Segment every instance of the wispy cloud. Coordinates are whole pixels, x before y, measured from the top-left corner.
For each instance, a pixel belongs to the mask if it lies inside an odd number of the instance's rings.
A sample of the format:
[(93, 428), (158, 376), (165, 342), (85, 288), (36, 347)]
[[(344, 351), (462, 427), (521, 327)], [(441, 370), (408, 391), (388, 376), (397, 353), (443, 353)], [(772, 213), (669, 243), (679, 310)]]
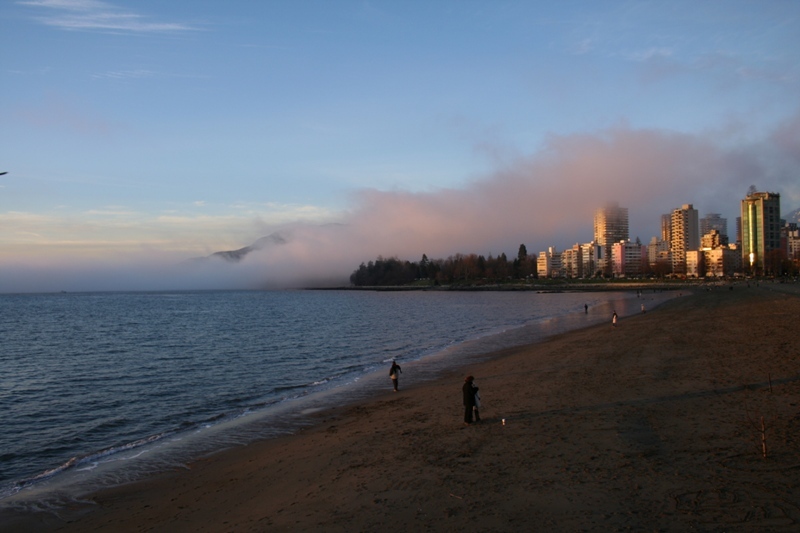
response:
[(253, 203), (240, 205), (235, 214), (209, 214), (216, 206), (200, 201), (191, 204), (194, 209), (183, 209), (157, 214), (141, 211), (122, 205), (108, 205), (81, 211), (74, 211), (64, 208), (45, 215), (30, 212), (14, 211), (0, 214), (0, 263), (38, 255), (36, 250), (52, 252), (57, 249), (61, 255), (78, 257), (103, 247), (110, 256), (145, 249), (169, 255), (172, 261), (177, 262), (189, 256), (205, 255), (216, 251), (239, 248), (276, 229), (299, 225), (321, 226), (338, 218), (342, 215), (316, 206)]
[(107, 2), (96, 0), (22, 0), (19, 4), (38, 9), (46, 13), (35, 18), (43, 24), (66, 30), (119, 32), (132, 33), (169, 33), (190, 31), (198, 29), (191, 24), (180, 22), (165, 22), (153, 20), (149, 17), (116, 6)]
[(127, 216), (135, 214), (132, 210), (129, 210), (122, 207), (111, 206), (101, 209), (95, 209), (84, 212), (86, 216), (106, 216), (110, 217)]
[(796, 82), (798, 78), (797, 72), (787, 71), (776, 69), (750, 67), (744, 66), (737, 69), (736, 72), (741, 78), (748, 80), (764, 80), (783, 83)]
[(139, 69), (135, 70), (129, 70), (109, 71), (102, 73), (93, 74), (91, 78), (100, 79), (111, 79), (115, 80), (132, 79), (140, 79), (154, 77), (155, 72), (143, 69)]
[(594, 50), (595, 43), (589, 38), (585, 38), (576, 43), (572, 44), (569, 51), (574, 55), (584, 55), (589, 53)]
[(691, 57), (681, 57), (669, 48), (652, 48), (625, 55), (629, 60), (640, 64), (642, 80), (649, 82), (686, 75), (700, 75), (709, 79), (714, 78), (728, 89), (731, 83), (767, 81), (776, 86), (794, 87), (800, 79), (800, 72), (795, 64), (777, 60), (755, 63), (743, 55), (725, 51), (715, 51), (704, 53)]
[(656, 58), (668, 58), (672, 56), (674, 52), (670, 49), (665, 47), (654, 47), (643, 50), (638, 50), (628, 55), (629, 59), (636, 61), (647, 61)]

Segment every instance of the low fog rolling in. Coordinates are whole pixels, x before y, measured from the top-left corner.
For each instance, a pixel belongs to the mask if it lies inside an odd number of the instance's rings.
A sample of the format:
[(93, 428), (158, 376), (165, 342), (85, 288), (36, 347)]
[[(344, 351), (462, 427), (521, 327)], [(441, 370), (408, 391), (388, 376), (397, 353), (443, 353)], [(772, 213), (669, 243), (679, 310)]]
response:
[[(593, 211), (611, 200), (629, 208), (631, 237), (647, 242), (659, 233), (660, 215), (686, 203), (693, 203), (702, 216), (712, 211), (727, 216), (732, 233), (739, 204), (750, 185), (781, 193), (784, 206), (800, 204), (797, 166), (800, 162), (800, 117), (795, 117), (761, 140), (723, 149), (724, 141), (654, 130), (633, 130), (624, 125), (601, 132), (549, 137), (540, 151), (509, 161), (492, 173), (457, 188), (420, 193), (364, 189), (354, 192), (350, 209), (319, 223), (289, 223), (268, 227), (255, 223), (267, 234), (278, 233), (286, 242), (255, 250), (237, 264), (213, 257), (203, 262), (182, 261), (181, 255), (167, 250), (131, 252), (112, 259), (87, 256), (70, 257), (64, 265), (7, 265), (2, 290), (137, 290), (299, 287), (313, 285), (347, 285), (350, 273), (361, 263), (383, 256), (419, 261), (423, 253), (432, 259), (462, 253), (515, 256), (520, 244), (525, 244), (530, 254), (554, 245), (560, 249), (592, 239)], [(241, 247), (252, 244), (242, 240)]]
[[(165, 5), (152, 1), (17, 0), (0, 5), (0, 80), (5, 90), (0, 115), (0, 213), (0, 292), (288, 288), (347, 285), (358, 264), (382, 257), (442, 259), (457, 253), (515, 257), (521, 243), (532, 255), (552, 245), (561, 250), (593, 239), (593, 211), (611, 201), (629, 209), (630, 237), (646, 243), (659, 234), (660, 215), (690, 203), (700, 214), (721, 213), (733, 239), (740, 203), (750, 186), (780, 194), (783, 214), (800, 207), (800, 5), (789, 2), (702, 4), (691, 3), (580, 2), (549, 5), (523, 2), (377, 2), (210, 4)], [(209, 255), (244, 248), (269, 235), (274, 239), (236, 263)]]

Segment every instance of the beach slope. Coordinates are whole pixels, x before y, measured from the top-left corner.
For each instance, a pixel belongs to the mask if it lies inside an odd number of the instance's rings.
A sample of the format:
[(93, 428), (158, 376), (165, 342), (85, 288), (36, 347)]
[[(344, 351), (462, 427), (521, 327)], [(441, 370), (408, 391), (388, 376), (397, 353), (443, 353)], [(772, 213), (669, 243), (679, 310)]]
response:
[[(800, 344), (798, 337), (800, 298), (796, 293), (744, 285), (681, 296), (648, 313), (620, 319), (616, 327), (606, 324), (553, 337), (539, 344), (498, 352), (492, 359), (430, 384), (391, 393), (369, 402), (320, 413), (315, 426), (294, 435), (223, 452), (157, 478), (91, 495), (92, 504), (62, 513), (4, 517), (7, 531), (591, 531), (643, 530), (652, 531), (796, 531), (800, 526)], [(461, 384), (466, 373), (474, 375), (484, 404), (480, 424), (462, 425)]]

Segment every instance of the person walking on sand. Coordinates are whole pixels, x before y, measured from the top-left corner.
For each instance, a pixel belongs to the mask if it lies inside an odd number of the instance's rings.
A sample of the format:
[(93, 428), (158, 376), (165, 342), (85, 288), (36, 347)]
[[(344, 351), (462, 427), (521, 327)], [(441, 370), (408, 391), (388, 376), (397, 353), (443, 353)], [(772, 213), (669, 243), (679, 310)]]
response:
[(618, 317), (616, 311), (614, 311), (612, 317), (612, 327), (616, 327), (617, 323), (617, 319)]
[(398, 383), (399, 375), (402, 371), (400, 365), (397, 364), (395, 360), (393, 360), (391, 368), (389, 374), (393, 384), (393, 388), (394, 392), (398, 392)]
[(462, 388), (463, 404), (465, 409), (464, 414), (464, 421), (465, 425), (470, 425), (473, 421), (473, 411), (476, 404), (476, 395), (479, 389), (473, 385), (474, 377), (470, 375), (466, 377)]
[(584, 306), (585, 310), (585, 314), (588, 314), (588, 304), (585, 304)]

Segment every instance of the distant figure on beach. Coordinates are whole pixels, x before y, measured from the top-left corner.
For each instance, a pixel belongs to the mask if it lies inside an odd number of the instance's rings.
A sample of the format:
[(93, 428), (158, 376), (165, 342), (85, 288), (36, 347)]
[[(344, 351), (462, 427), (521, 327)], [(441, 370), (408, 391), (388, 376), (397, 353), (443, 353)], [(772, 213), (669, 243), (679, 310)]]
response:
[[(463, 404), (465, 409), (464, 416), (464, 421), (465, 425), (470, 425), (473, 421), (473, 412), (478, 413), (475, 410), (478, 391), (478, 387), (474, 386), (474, 377), (470, 375), (465, 378), (465, 382), (462, 388)], [(475, 421), (480, 421), (479, 416)]]
[(393, 385), (394, 392), (398, 392), (398, 383), (399, 375), (402, 371), (400, 365), (397, 364), (395, 360), (393, 360), (392, 365), (390, 371), (390, 377), (392, 381)]
[(481, 403), (480, 399), (479, 388), (475, 384), (473, 379), (472, 383), (474, 394), (474, 398), (473, 413), (475, 422), (480, 422), (480, 413)]
[(641, 306), (641, 311), (643, 315), (646, 312), (644, 303), (642, 303)]
[(612, 317), (612, 327), (616, 327), (618, 315), (617, 315), (616, 311), (614, 311)]
[(585, 311), (585, 313), (588, 314), (588, 304), (586, 304), (584, 305)]

